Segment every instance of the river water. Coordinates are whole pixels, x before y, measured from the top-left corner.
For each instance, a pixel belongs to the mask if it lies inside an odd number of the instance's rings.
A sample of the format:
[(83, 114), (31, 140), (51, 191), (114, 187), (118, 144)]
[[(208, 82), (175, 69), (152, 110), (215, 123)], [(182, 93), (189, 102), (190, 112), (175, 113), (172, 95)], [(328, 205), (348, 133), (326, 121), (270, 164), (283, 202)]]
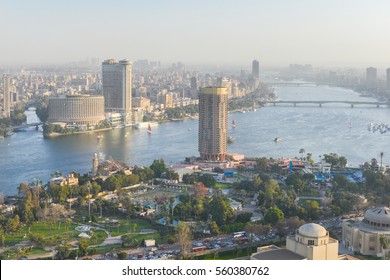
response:
[[(229, 114), (229, 134), (235, 137), (236, 141), (228, 146), (228, 153), (239, 153), (248, 156), (283, 157), (300, 157), (299, 151), (302, 147), (307, 153), (312, 153), (315, 160), (319, 159), (319, 155), (333, 152), (347, 157), (349, 164), (355, 166), (364, 161), (370, 161), (372, 157), (379, 159), (380, 152), (384, 152), (383, 162), (390, 162), (390, 132), (382, 134), (367, 131), (368, 123), (390, 123), (390, 109), (364, 105), (355, 105), (354, 109), (347, 104), (324, 104), (321, 109), (317, 104), (297, 104), (297, 108), (290, 104), (277, 104), (276, 106), (270, 105), (250, 112)], [(189, 121), (165, 123), (153, 128), (153, 132), (150, 136), (145, 129), (126, 128), (102, 132), (103, 138), (98, 141), (96, 133), (72, 135), (48, 139), (44, 139), (41, 133), (32, 128), (15, 134), (0, 141), (0, 192), (7, 194), (15, 194), (17, 186), (22, 182), (39, 179), (46, 183), (51, 173), (58, 171), (65, 173), (76, 171), (82, 174), (91, 170), (93, 152), (98, 152), (100, 159), (112, 157), (132, 165), (150, 165), (154, 159), (163, 158), (168, 164), (182, 160), (187, 156), (198, 156), (197, 147), (198, 122), (194, 119)], [(277, 87), (278, 100), (323, 100), (376, 101), (372, 98), (360, 97), (358, 93), (346, 89), (306, 85), (298, 87)], [(34, 111), (27, 111), (28, 123), (36, 122), (37, 118)], [(234, 119), (236, 126), (233, 130), (230, 123)], [(274, 141), (275, 137), (282, 138), (278, 143)]]

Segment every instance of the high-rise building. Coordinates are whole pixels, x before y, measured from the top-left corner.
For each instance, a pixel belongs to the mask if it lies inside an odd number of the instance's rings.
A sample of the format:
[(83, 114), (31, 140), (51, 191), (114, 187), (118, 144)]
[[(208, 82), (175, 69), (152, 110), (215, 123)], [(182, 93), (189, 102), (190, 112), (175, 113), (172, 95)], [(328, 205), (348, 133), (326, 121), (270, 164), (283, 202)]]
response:
[(102, 64), (102, 79), (103, 95), (105, 99), (105, 112), (117, 112), (122, 114), (124, 123), (127, 124), (131, 123), (132, 102), (132, 65), (130, 61), (126, 60), (121, 60), (117, 62), (113, 59), (107, 59)]
[(255, 78), (259, 78), (259, 61), (255, 60), (253, 60), (252, 65), (252, 76)]
[(3, 106), (4, 116), (6, 117), (10, 117), (10, 104), (11, 102), (10, 98), (10, 93), (9, 76), (5, 74), (3, 76)]
[(370, 67), (366, 69), (366, 79), (367, 85), (372, 86), (376, 86), (377, 82), (377, 69), (373, 67)]
[(199, 96), (199, 124), (198, 147), (202, 160), (218, 161), (222, 161), (226, 160), (227, 146), (227, 127), (228, 105), (228, 96), (227, 89), (222, 87), (206, 87), (200, 89)]
[(386, 71), (386, 89), (389, 90), (390, 90), (390, 68), (387, 68)]

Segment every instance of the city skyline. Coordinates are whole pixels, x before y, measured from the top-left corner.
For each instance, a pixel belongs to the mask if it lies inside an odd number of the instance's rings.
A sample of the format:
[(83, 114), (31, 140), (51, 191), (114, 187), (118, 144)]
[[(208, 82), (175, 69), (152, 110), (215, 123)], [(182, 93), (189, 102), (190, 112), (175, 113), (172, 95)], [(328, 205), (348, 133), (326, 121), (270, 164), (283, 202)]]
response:
[[(382, 67), (386, 68), (390, 61), (386, 58), (390, 40), (386, 34), (386, 27), (390, 22), (387, 13), (390, 3), (380, 0), (367, 2), (363, 1), (301, 1), (297, 3), (281, 0), (272, 2), (247, 0), (238, 4), (232, 1), (185, 1), (169, 0), (162, 3), (150, 2), (120, 1), (113, 3), (104, 1), (62, 2), (39, 1), (32, 3), (28, 1), (6, 1), (0, 4), (0, 25), (7, 27), (2, 29), (1, 36), (8, 39), (3, 41), (0, 56), (0, 65), (49, 64), (83, 60), (86, 57), (98, 57), (102, 59), (109, 57), (128, 58), (133, 61), (140, 59), (160, 60), (165, 63), (181, 61), (187, 64), (240, 65), (255, 58), (260, 60), (260, 66), (283, 66), (290, 63), (313, 64), (321, 66)], [(233, 38), (226, 43), (227, 36)], [(213, 42), (205, 45), (201, 42)]]

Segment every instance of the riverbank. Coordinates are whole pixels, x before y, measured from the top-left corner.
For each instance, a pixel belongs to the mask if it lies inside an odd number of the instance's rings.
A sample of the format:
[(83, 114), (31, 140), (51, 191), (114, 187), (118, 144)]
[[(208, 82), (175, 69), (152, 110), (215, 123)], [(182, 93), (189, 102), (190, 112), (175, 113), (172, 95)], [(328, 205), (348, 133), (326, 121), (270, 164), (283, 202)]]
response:
[(108, 128), (104, 128), (92, 130), (78, 131), (72, 131), (68, 133), (63, 133), (53, 132), (49, 134), (44, 134), (44, 137), (47, 138), (52, 138), (61, 136), (65, 136), (79, 134), (85, 134), (98, 132), (110, 130), (114, 129), (116, 128), (109, 127)]

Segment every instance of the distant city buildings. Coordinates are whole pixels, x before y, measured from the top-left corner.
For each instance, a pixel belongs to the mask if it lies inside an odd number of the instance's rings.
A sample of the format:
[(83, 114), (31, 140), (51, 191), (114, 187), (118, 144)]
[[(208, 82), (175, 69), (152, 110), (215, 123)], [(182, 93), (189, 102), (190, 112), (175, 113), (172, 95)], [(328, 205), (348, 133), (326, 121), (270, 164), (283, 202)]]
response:
[(366, 69), (366, 82), (368, 86), (372, 88), (377, 86), (377, 69), (373, 67), (370, 67)]
[(255, 78), (259, 78), (259, 61), (257, 60), (253, 60), (252, 65), (252, 76)]
[(200, 89), (199, 96), (199, 132), (198, 147), (202, 160), (215, 161), (226, 161), (227, 145), (227, 126), (228, 104), (228, 94), (226, 88), (218, 87), (206, 87)]
[(102, 87), (104, 99), (105, 111), (108, 112), (117, 112), (122, 114), (123, 118), (123, 124), (131, 124), (132, 100), (132, 66), (130, 61), (126, 60), (121, 60), (117, 62), (113, 59), (107, 59), (102, 64)]
[(387, 68), (386, 71), (386, 89), (389, 90), (390, 90), (390, 68)]
[(10, 85), (9, 76), (5, 74), (3, 76), (3, 116), (6, 117), (10, 117), (11, 98), (10, 93)]
[(68, 125), (95, 125), (105, 120), (104, 109), (104, 96), (82, 95), (65, 95), (67, 96), (53, 97), (49, 98), (48, 109), (48, 121), (52, 123), (58, 122), (60, 123), (64, 123)]

